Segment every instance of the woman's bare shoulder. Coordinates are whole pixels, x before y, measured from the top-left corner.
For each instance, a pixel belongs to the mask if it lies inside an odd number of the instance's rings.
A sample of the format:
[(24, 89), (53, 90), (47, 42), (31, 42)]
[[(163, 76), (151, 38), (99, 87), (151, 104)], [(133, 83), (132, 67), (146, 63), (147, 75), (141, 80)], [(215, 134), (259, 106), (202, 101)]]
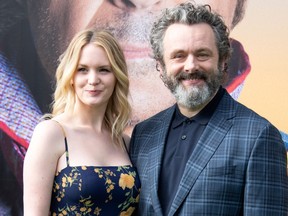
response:
[(58, 160), (65, 151), (65, 146), (64, 137), (60, 126), (55, 121), (51, 120), (44, 120), (37, 124), (35, 128), (31, 139), (29, 145), (25, 158), (26, 164), (33, 164), (37, 163), (42, 165), (46, 163), (47, 164), (53, 165), (54, 172)]
[(50, 120), (44, 120), (38, 123), (35, 128), (34, 131), (34, 133), (39, 133), (46, 136), (47, 135), (59, 136), (60, 135), (64, 132), (62, 132), (62, 127), (60, 123), (59, 122), (52, 119), (48, 119)]
[[(54, 120), (46, 120), (39, 122), (36, 126), (33, 132), (33, 133), (29, 147), (35, 145), (39, 146), (36, 148), (53, 148), (54, 145), (59, 151), (58, 146), (61, 150), (62, 149), (62, 145), (60, 145), (64, 142), (64, 138), (65, 134), (63, 132), (61, 125)], [(40, 146), (39, 143), (43, 143)]]

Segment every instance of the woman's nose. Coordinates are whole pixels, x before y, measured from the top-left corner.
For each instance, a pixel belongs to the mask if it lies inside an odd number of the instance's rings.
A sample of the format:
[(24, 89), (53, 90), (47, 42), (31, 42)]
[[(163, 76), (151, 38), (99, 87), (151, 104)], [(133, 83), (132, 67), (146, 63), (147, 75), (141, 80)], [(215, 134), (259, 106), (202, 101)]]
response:
[(88, 84), (91, 85), (96, 85), (100, 83), (100, 79), (97, 73), (98, 72), (90, 72), (88, 78)]

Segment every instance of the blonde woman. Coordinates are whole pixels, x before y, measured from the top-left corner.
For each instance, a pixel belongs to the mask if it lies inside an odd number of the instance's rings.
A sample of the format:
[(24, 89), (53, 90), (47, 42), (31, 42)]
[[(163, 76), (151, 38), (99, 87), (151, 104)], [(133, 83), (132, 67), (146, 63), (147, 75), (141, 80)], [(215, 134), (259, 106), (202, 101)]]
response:
[(28, 216), (39, 215), (94, 215), (131, 215), (137, 206), (140, 189), (140, 183), (136, 169), (132, 166), (127, 152), (129, 139), (123, 133), (130, 114), (130, 106), (128, 100), (128, 94), (129, 84), (126, 64), (123, 53), (118, 43), (112, 35), (106, 31), (83, 30), (75, 36), (60, 60), (56, 75), (57, 82), (52, 109), (49, 120), (42, 121), (35, 128), (31, 142), (24, 161), (24, 215)]

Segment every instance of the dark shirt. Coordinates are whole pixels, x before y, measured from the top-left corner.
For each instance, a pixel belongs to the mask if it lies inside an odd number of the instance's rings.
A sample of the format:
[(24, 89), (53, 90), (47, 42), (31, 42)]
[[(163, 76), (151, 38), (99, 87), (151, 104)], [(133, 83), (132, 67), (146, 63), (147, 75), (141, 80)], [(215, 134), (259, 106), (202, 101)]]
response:
[(199, 112), (199, 113), (191, 118), (189, 118), (181, 114), (178, 106), (176, 106), (175, 110), (170, 127), (167, 137), (162, 160), (162, 168), (160, 173), (158, 194), (163, 212), (164, 215), (168, 215), (169, 210), (178, 189), (178, 186), (181, 180), (186, 164), (192, 153), (199, 139), (206, 127), (208, 123), (224, 93), (224, 89), (220, 88), (214, 98), (208, 103), (206, 107)]

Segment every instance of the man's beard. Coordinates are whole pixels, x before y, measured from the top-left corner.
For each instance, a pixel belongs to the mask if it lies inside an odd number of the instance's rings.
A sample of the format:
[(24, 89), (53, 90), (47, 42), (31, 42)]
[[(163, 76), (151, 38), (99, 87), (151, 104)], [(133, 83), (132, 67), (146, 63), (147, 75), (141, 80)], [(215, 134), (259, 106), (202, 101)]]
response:
[[(219, 69), (208, 74), (202, 71), (198, 71), (191, 73), (184, 72), (180, 72), (174, 79), (167, 76), (166, 70), (164, 70), (162, 79), (164, 83), (167, 87), (172, 93), (175, 97), (178, 104), (189, 109), (196, 110), (200, 108), (204, 105), (208, 103), (216, 93), (220, 86), (223, 82), (224, 77), (224, 73)], [(181, 83), (181, 80), (187, 80), (190, 79), (200, 79), (204, 80), (204, 85), (198, 86), (190, 86), (189, 88), (185, 88)]]

